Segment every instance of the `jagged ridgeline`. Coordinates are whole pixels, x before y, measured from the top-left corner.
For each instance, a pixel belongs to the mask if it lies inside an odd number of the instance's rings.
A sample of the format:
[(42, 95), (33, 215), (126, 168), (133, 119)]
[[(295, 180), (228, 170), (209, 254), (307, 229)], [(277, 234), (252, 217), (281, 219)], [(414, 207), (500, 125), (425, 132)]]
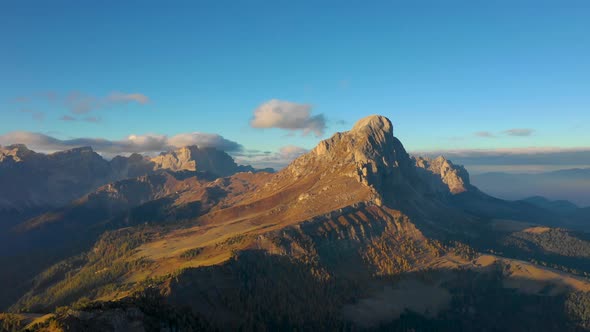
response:
[[(429, 159), (410, 156), (396, 137), (390, 120), (381, 116), (372, 116), (359, 120), (349, 132), (337, 133), (277, 173), (224, 171), (213, 176), (179, 174), (175, 171), (194, 166), (186, 155), (196, 153), (189, 149), (153, 159), (154, 166), (169, 168), (169, 172), (146, 175), (109, 184), (58, 211), (30, 220), (19, 227), (25, 233), (58, 225), (61, 233), (72, 229), (89, 235), (88, 251), (72, 245), (69, 254), (30, 280), (26, 291), (12, 306), (4, 324), (68, 330), (239, 330), (273, 331), (294, 330), (412, 330), (453, 331), (504, 330), (508, 331), (573, 330), (589, 327), (590, 282), (584, 277), (590, 268), (585, 262), (590, 243), (583, 234), (556, 228), (564, 222), (548, 211), (525, 202), (509, 202), (490, 197), (470, 184), (467, 170), (443, 158)], [(559, 249), (562, 243), (575, 245), (576, 251)]]

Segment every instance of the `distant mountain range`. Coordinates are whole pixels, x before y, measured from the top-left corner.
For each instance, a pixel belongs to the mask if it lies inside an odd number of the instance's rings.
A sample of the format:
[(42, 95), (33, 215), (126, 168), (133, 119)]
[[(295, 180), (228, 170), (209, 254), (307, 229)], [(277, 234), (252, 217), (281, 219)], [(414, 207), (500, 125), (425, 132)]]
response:
[(1, 236), (0, 304), (12, 314), (0, 315), (0, 322), (34, 330), (101, 331), (152, 330), (309, 330), (456, 331), (497, 330), (501, 331), (576, 330), (590, 327), (590, 243), (588, 211), (565, 201), (554, 202), (538, 196), (512, 202), (491, 196), (474, 186), (466, 169), (443, 157), (433, 158), (411, 157), (394, 134), (390, 119), (375, 115), (360, 119), (350, 131), (334, 134), (278, 172), (257, 172), (248, 166), (239, 166), (224, 152), (188, 147), (150, 158), (135, 155), (106, 161), (87, 148), (50, 155), (38, 155), (19, 146), (4, 148), (0, 165), (0, 177), (12, 185), (24, 181), (16, 196), (2, 191), (3, 203), (24, 219), (6, 224)]
[[(62, 206), (106, 184), (120, 180), (167, 171), (182, 172), (205, 172), (218, 176), (227, 176), (239, 172), (258, 171), (250, 166), (237, 165), (227, 153), (211, 148), (200, 148), (196, 146), (187, 146), (174, 151), (164, 152), (152, 158), (136, 154), (128, 156), (117, 156), (109, 161), (104, 159), (89, 147), (81, 147), (49, 154), (37, 153), (20, 144), (0, 148), (0, 217), (4, 217), (4, 222), (0, 222), (0, 229), (9, 219), (18, 220), (19, 216), (29, 216), (31, 211), (38, 212)], [(273, 171), (271, 168), (264, 171)]]
[(496, 172), (472, 175), (471, 177), (474, 184), (487, 193), (500, 198), (513, 200), (538, 195), (554, 200), (568, 200), (580, 206), (590, 206), (590, 168), (585, 168), (581, 169), (570, 169), (541, 173), (526, 173), (520, 174)]

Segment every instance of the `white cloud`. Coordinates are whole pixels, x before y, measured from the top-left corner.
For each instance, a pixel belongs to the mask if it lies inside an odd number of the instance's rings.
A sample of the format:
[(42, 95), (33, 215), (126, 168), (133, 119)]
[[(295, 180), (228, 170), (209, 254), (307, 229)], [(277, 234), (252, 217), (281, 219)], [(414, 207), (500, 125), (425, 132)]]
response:
[(534, 131), (533, 129), (523, 128), (515, 128), (513, 129), (509, 129), (502, 132), (505, 134), (511, 136), (519, 136), (521, 137), (526, 136), (530, 136), (532, 135)]
[(194, 132), (190, 133), (186, 133), (180, 134), (173, 136), (168, 139), (168, 143), (172, 146), (179, 147), (191, 145), (197, 145), (201, 147), (214, 147), (221, 150), (230, 152), (239, 151), (243, 149), (241, 145), (236, 142), (226, 139), (218, 134), (214, 134), (198, 132)]
[(41, 100), (52, 104), (56, 104), (66, 108), (73, 114), (86, 114), (98, 109), (109, 108), (119, 105), (125, 105), (131, 103), (136, 103), (140, 105), (144, 105), (150, 103), (150, 98), (144, 94), (138, 93), (113, 92), (105, 96), (92, 96), (75, 90), (63, 95), (53, 92), (49, 92), (34, 94), (30, 96), (22, 96), (15, 99), (18, 103), (26, 104), (37, 100)]
[(146, 153), (148, 154), (171, 150), (188, 145), (197, 145), (200, 147), (213, 147), (228, 152), (236, 152), (240, 151), (244, 148), (238, 143), (224, 138), (218, 134), (196, 133), (180, 134), (175, 136), (169, 137), (165, 135), (152, 134), (140, 135), (131, 135), (121, 140), (110, 140), (99, 138), (79, 138), (62, 140), (44, 134), (31, 132), (17, 131), (0, 136), (0, 145), (7, 145), (20, 143), (26, 145), (30, 148), (42, 152), (51, 152), (69, 149), (82, 146), (90, 146), (97, 152), (111, 155), (115, 154)]
[(133, 103), (144, 105), (148, 103), (149, 99), (146, 95), (139, 93), (130, 93), (114, 92), (105, 97), (97, 97), (77, 92), (70, 92), (62, 101), (67, 108), (74, 114), (86, 114), (94, 110), (105, 108), (109, 108), (118, 105)]
[(282, 157), (293, 158), (293, 159), (303, 154), (308, 152), (310, 150), (301, 147), (290, 145), (289, 146), (285, 146), (281, 148), (280, 147), (279, 153)]
[(135, 102), (139, 104), (145, 104), (149, 103), (150, 99), (145, 95), (140, 93), (132, 93), (112, 92), (106, 99), (112, 103), (124, 103)]
[(494, 134), (488, 131), (481, 131), (474, 133), (474, 135), (480, 137), (490, 138), (497, 137)]
[(254, 115), (250, 123), (253, 128), (277, 128), (295, 131), (300, 130), (305, 134), (313, 133), (317, 136), (322, 136), (326, 127), (326, 121), (322, 114), (311, 116), (311, 105), (305, 104), (300, 104), (281, 100), (273, 99), (262, 104), (254, 111)]

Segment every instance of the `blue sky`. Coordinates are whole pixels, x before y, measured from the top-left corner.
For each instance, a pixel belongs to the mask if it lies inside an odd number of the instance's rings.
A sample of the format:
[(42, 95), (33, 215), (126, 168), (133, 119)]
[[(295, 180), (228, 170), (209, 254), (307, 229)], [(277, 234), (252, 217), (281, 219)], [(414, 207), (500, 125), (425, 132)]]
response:
[[(194, 132), (216, 134), (241, 145), (244, 149), (276, 152), (286, 146), (310, 148), (336, 131), (348, 130), (357, 119), (376, 112), (393, 120), (395, 133), (411, 151), (530, 148), (590, 148), (590, 1), (376, 1), (370, 2), (266, 1), (192, 1), (168, 3), (151, 1), (7, 1), (0, 3), (0, 134), (4, 145), (12, 132), (40, 133), (61, 140), (85, 137), (121, 140), (131, 135), (176, 135)], [(284, 103), (283, 112), (307, 112), (323, 130), (320, 136), (303, 128), (312, 122), (299, 118), (253, 126), (254, 111), (272, 100)]]

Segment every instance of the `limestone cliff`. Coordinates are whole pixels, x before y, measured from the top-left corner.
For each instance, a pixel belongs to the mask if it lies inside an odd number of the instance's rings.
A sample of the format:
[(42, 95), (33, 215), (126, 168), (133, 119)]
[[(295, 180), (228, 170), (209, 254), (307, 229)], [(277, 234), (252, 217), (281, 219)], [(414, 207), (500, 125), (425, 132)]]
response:
[(456, 194), (464, 192), (472, 189), (469, 178), (469, 175), (467, 171), (463, 166), (454, 164), (442, 156), (433, 159), (421, 157), (416, 157), (415, 160), (416, 167), (426, 170), (435, 175), (438, 175), (451, 193)]
[(200, 148), (194, 145), (181, 148), (175, 151), (163, 153), (156, 157), (151, 159), (154, 164), (154, 169), (168, 169), (172, 171), (201, 171), (210, 172), (220, 176), (227, 176), (238, 172), (238, 166), (232, 158), (227, 153), (213, 148)]

